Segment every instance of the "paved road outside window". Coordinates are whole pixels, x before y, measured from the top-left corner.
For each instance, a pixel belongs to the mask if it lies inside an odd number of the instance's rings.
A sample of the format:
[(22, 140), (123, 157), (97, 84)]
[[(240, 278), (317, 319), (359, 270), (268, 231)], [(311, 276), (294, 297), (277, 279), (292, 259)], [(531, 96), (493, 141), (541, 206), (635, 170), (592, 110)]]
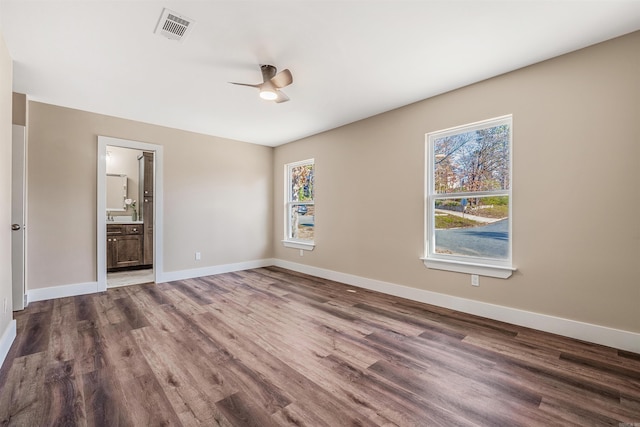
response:
[(507, 258), (508, 254), (508, 220), (505, 219), (483, 226), (435, 231), (436, 247), (436, 251), (443, 250), (462, 255), (495, 258)]

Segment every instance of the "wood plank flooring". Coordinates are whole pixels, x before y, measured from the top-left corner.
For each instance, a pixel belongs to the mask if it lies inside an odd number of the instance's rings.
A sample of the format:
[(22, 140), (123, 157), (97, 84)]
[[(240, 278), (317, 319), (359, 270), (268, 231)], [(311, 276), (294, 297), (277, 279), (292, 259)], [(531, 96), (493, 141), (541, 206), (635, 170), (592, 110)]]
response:
[(515, 426), (585, 425), (640, 426), (640, 355), (591, 344), (368, 291), (278, 268), (270, 267), (155, 285), (151, 284), (110, 289), (104, 293), (32, 303), (27, 309), (16, 314), (18, 335), (0, 372), (0, 425), (27, 426)]

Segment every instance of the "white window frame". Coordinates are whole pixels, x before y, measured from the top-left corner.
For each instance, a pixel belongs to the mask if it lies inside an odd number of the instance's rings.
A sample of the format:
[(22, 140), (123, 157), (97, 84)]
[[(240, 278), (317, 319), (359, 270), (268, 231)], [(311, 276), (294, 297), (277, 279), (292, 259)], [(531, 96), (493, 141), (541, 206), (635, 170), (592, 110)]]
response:
[[(509, 278), (516, 269), (512, 263), (512, 245), (513, 239), (512, 226), (513, 220), (512, 211), (513, 201), (512, 197), (513, 183), (513, 124), (512, 115), (503, 116), (438, 131), (427, 133), (425, 139), (425, 255), (422, 259), (427, 268), (502, 278)], [(433, 144), (435, 140), (448, 136), (499, 126), (505, 124), (509, 125), (509, 188), (502, 190), (474, 192), (466, 192), (442, 194), (437, 194), (435, 190), (435, 164)], [(435, 253), (435, 200), (446, 198), (463, 198), (488, 195), (509, 196), (508, 227), (509, 238), (508, 247), (508, 254), (506, 259), (498, 259)]]
[[(300, 205), (315, 206), (315, 193), (314, 195), (314, 200), (302, 202), (298, 201), (293, 201), (291, 190), (291, 172), (293, 168), (308, 165), (312, 165), (314, 169), (314, 176), (315, 174), (315, 160), (313, 159), (304, 160), (290, 163), (284, 165), (284, 193), (285, 197), (284, 204), (284, 238), (282, 242), (285, 247), (303, 250), (312, 251), (315, 247), (315, 241), (313, 240), (294, 238), (291, 235), (291, 218), (289, 214), (292, 205)], [(315, 236), (315, 224), (314, 226), (314, 238)]]

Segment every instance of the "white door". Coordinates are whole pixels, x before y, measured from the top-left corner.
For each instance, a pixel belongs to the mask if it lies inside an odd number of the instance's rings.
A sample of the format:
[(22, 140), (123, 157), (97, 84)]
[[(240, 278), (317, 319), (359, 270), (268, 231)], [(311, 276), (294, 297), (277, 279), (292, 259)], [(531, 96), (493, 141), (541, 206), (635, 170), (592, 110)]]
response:
[(13, 125), (12, 136), (12, 224), (12, 280), (13, 310), (24, 310), (25, 280), (25, 169), (26, 151), (25, 126)]

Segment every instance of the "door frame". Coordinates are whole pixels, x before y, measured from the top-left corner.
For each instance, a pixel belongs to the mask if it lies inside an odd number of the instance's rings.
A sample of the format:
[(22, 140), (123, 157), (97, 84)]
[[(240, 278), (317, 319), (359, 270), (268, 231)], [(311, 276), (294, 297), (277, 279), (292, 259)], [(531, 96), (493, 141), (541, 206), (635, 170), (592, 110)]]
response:
[[(26, 213), (27, 192), (26, 177), (26, 157), (27, 153), (26, 148), (26, 126), (13, 124), (12, 127), (12, 166), (11, 195), (11, 220), (12, 224), (16, 223), (22, 228), (18, 231), (11, 231), (11, 237), (12, 293), (13, 311), (23, 310), (25, 306), (26, 284)], [(16, 241), (16, 234), (20, 234), (22, 241)]]
[(154, 196), (153, 200), (154, 216), (153, 226), (154, 232), (153, 247), (153, 258), (154, 281), (157, 283), (161, 282), (163, 267), (163, 255), (162, 251), (163, 241), (163, 146), (155, 144), (103, 136), (98, 136), (97, 178), (97, 288), (98, 292), (106, 291), (107, 287), (106, 256), (106, 227), (107, 223), (106, 218), (107, 214), (106, 207), (106, 174), (107, 146), (114, 146), (151, 152), (155, 152), (154, 161), (155, 174), (154, 179)]

